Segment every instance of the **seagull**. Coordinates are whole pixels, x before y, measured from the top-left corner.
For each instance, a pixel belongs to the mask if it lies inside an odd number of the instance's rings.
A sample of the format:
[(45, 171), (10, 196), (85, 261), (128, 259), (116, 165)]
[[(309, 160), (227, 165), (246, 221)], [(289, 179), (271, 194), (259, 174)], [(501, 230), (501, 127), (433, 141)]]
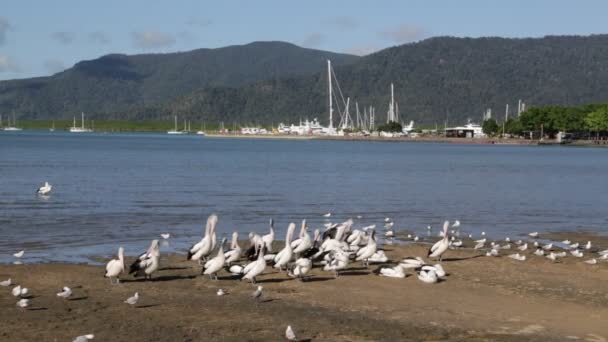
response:
[(52, 189), (52, 186), (47, 182), (45, 182), (45, 184), (37, 189), (36, 193), (42, 195), (46, 195), (50, 193)]
[(528, 245), (526, 242), (525, 244), (518, 247), (518, 250), (523, 251), (527, 250), (528, 246)]
[(28, 293), (28, 289), (19, 285), (12, 289), (12, 295), (16, 297), (23, 296), (24, 296)]
[(390, 218), (389, 217), (385, 217), (384, 221), (386, 222), (390, 222)]
[(20, 259), (18, 258), (22, 258), (25, 252), (23, 251), (25, 250), (22, 250), (18, 252), (13, 254), (14, 257)]
[(128, 305), (133, 305), (137, 304), (137, 303), (139, 299), (139, 295), (137, 291), (132, 297), (127, 298), (124, 302), (125, 303), (130, 304)]
[(491, 256), (495, 257), (499, 255), (499, 253), (497, 249), (491, 249), (491, 251), (486, 252), (486, 256)]
[(568, 245), (571, 244), (571, 241), (569, 240), (564, 240), (563, 239), (562, 244)]
[(577, 249), (579, 247), (579, 243), (574, 243), (570, 245), (569, 244), (569, 249)]
[(11, 285), (12, 283), (12, 279), (10, 278), (6, 280), (0, 282), (0, 286), (7, 287)]
[(571, 254), (576, 257), (580, 257), (579, 258), (583, 257), (583, 253), (579, 250), (577, 249), (572, 251), (571, 250)]
[(118, 276), (123, 273), (125, 268), (124, 263), (124, 251), (123, 247), (119, 247), (118, 252), (118, 259), (113, 259), (108, 262), (106, 266), (106, 272), (103, 276), (111, 279), (110, 280), (111, 284), (116, 284), (112, 281), (115, 277), (117, 285), (120, 281)]
[(508, 257), (513, 259), (516, 260), (520, 261), (524, 261), (526, 260), (526, 256), (525, 255), (521, 255), (518, 253), (514, 254), (508, 255)]
[(419, 241), (419, 237), (417, 236), (415, 236), (413, 240), (416, 242)]
[(481, 236), (485, 236), (486, 235), (485, 231), (482, 231), (481, 234)]
[(555, 262), (556, 260), (557, 262), (557, 257), (555, 253), (553, 252), (549, 253), (551, 254), (546, 255), (547, 258)]
[(151, 279), (154, 272), (158, 270), (159, 266), (160, 256), (160, 252), (158, 242), (158, 240), (153, 240), (148, 250), (137, 258), (130, 267), (129, 273), (137, 277), (141, 276), (145, 276), (146, 279)]
[(161, 233), (160, 235), (164, 240), (165, 238), (165, 240), (170, 238), (171, 234), (169, 233)]
[(294, 342), (297, 341), (297, 338), (291, 326), (289, 324), (286, 329), (285, 336), (287, 340), (291, 342), (294, 341)]
[(459, 220), (455, 220), (455, 221), (452, 225), (451, 227), (454, 228), (456, 228), (460, 226), (460, 222)]
[(322, 215), (322, 216), (327, 218), (331, 217), (331, 212), (329, 212)]
[(597, 264), (597, 260), (594, 258), (589, 260), (583, 261), (588, 264), (593, 265)]
[(528, 235), (533, 238), (537, 238), (539, 234), (538, 232), (531, 232), (533, 233), (529, 233)]
[(381, 268), (379, 271), (379, 275), (381, 276), (397, 278), (405, 278), (406, 276), (404, 269), (401, 265), (398, 265), (394, 267), (389, 267)]
[(542, 248), (545, 250), (551, 250), (553, 246), (553, 244), (551, 243), (548, 244), (543, 246)]
[(72, 295), (72, 290), (68, 287), (64, 286), (61, 292), (57, 293), (57, 296), (60, 297), (67, 299), (68, 298)]
[(586, 245), (585, 244), (585, 249), (587, 250), (591, 249), (592, 243), (591, 245), (591, 241), (588, 241)]
[(608, 255), (608, 249), (604, 250), (601, 251), (597, 253), (600, 255)]
[(78, 336), (72, 341), (75, 342), (86, 342), (90, 340), (94, 339), (94, 334), (89, 334), (85, 335)]
[(390, 238), (394, 237), (394, 231), (392, 230), (387, 230), (385, 233), (385, 237), (389, 237)]
[(544, 256), (544, 252), (541, 248), (537, 248), (537, 249), (534, 253), (535, 255), (540, 256)]
[(222, 289), (218, 289), (217, 294), (216, 292), (217, 296), (221, 296), (225, 295), (225, 291)]
[(263, 287), (261, 286), (257, 286), (257, 289), (253, 292), (252, 297), (258, 302), (260, 302), (262, 298), (263, 294)]
[(30, 302), (30, 300), (28, 299), (21, 299), (15, 304), (21, 308), (25, 308), (29, 306)]
[(443, 230), (444, 235), (442, 239), (435, 243), (429, 250), (427, 254), (427, 257), (432, 258), (439, 258), (439, 262), (440, 260), (441, 262), (443, 253), (448, 250), (449, 244), (447, 232), (449, 226), (449, 222), (445, 221), (444, 223)]

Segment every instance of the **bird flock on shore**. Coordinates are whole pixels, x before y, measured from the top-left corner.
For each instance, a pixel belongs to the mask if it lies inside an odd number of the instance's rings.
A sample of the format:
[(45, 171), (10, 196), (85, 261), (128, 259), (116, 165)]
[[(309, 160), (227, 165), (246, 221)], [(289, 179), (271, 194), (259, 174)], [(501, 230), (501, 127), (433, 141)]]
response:
[[(297, 224), (291, 222), (287, 227), (283, 246), (276, 246), (274, 221), (270, 219), (268, 233), (261, 235), (252, 231), (248, 236), (248, 246), (241, 247), (238, 232), (233, 232), (228, 247), (226, 238), (218, 241), (216, 229), (218, 222), (218, 216), (213, 214), (208, 217), (202, 237), (188, 249), (186, 259), (195, 262), (201, 274), (213, 281), (218, 280), (218, 273), (224, 272), (232, 278), (248, 281), (256, 287), (252, 296), (259, 304), (264, 296), (263, 288), (255, 282), (270, 266), (297, 280), (304, 282), (311, 277), (310, 272), (313, 267), (318, 267), (338, 278), (341, 272), (346, 272), (354, 263), (361, 262), (361, 267), (369, 268), (370, 264), (380, 264), (374, 271), (378, 276), (393, 278), (406, 278), (410, 269), (421, 282), (431, 284), (443, 281), (448, 275), (441, 263), (444, 254), (451, 249), (463, 248), (465, 244), (461, 238), (460, 223), (457, 219), (451, 224), (446, 220), (436, 242), (429, 248), (426, 258), (438, 261), (433, 265), (420, 257), (406, 257), (392, 265), (378, 241), (375, 224), (355, 230), (352, 218), (340, 223), (330, 223), (331, 212), (323, 215), (326, 220), (323, 231), (317, 227), (311, 235), (306, 220), (302, 221), (297, 238), (293, 239)], [(608, 260), (608, 250), (599, 250), (588, 241), (584, 244), (565, 240), (560, 243), (550, 242), (542, 244), (538, 232), (529, 233), (527, 241), (520, 240), (512, 241), (508, 236), (502, 241), (488, 241), (483, 231), (480, 239), (475, 240), (472, 235), (468, 235), (472, 249), (481, 251), (488, 257), (504, 256), (517, 261), (526, 261), (528, 257), (525, 252), (557, 262), (569, 254), (578, 259), (596, 252), (596, 257), (584, 260), (586, 264), (595, 265), (600, 260)], [(127, 273), (150, 280), (159, 269), (161, 254), (158, 239), (153, 239), (146, 251), (139, 255), (127, 269), (125, 265), (124, 248), (119, 246), (117, 257), (107, 262), (104, 277), (109, 278), (111, 285), (120, 284), (120, 277)], [(0, 282), (1, 287), (16, 285), (11, 292), (13, 296), (18, 298), (17, 307), (25, 309), (31, 305), (31, 297), (28, 288), (14, 284), (10, 278)], [(394, 223), (389, 217), (384, 222), (384, 237), (389, 244), (395, 236)], [(66, 300), (72, 296), (72, 290), (65, 285), (56, 295)], [(141, 295), (137, 292), (123, 302), (129, 305), (136, 305)], [(297, 340), (292, 327), (288, 326), (284, 336), (290, 341)], [(84, 342), (94, 338), (93, 333), (76, 337), (74, 341)], [(23, 250), (13, 254), (18, 265), (25, 254)], [(419, 237), (408, 234), (406, 240), (419, 241)], [(224, 296), (228, 292), (221, 288), (217, 290), (217, 296)], [(165, 232), (161, 237), (165, 241), (172, 236)], [(427, 226), (429, 236), (432, 228)]]

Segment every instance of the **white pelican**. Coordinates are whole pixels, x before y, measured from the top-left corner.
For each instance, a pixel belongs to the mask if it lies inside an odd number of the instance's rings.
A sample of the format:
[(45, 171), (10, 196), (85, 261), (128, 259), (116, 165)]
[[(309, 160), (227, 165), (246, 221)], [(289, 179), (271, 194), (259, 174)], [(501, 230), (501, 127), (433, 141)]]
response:
[(427, 257), (432, 258), (439, 258), (439, 261), (443, 260), (442, 259), (442, 255), (448, 250), (449, 246), (448, 236), (447, 231), (449, 226), (449, 222), (445, 220), (443, 228), (443, 234), (444, 234), (443, 238), (434, 244), (429, 250), (427, 254)]
[(94, 334), (89, 334), (85, 335), (78, 336), (72, 341), (75, 342), (86, 342), (90, 340), (94, 339)]
[(302, 223), (302, 227), (303, 235), (301, 232), (301, 236), (300, 241), (297, 245), (293, 250), (293, 252), (297, 258), (304, 252), (311, 248), (313, 244), (313, 241), (312, 241), (310, 236), (307, 231), (306, 227), (306, 223), (305, 219)]
[(68, 298), (72, 295), (72, 290), (68, 287), (64, 286), (62, 289), (62, 291), (56, 294), (59, 297), (67, 299)]
[(225, 291), (222, 289), (218, 289), (217, 293), (216, 291), (217, 296), (221, 296), (225, 295)]
[(426, 271), (428, 271), (427, 272), (431, 270), (434, 271), (437, 277), (442, 278), (446, 276), (446, 273), (441, 264), (436, 264), (432, 266), (430, 265), (426, 265), (422, 266), (421, 270)]
[(231, 246), (231, 250), (230, 250), (224, 254), (226, 258), (225, 262), (226, 262), (227, 265), (231, 265), (232, 263), (240, 259), (242, 253), (242, 249), (238, 243), (238, 232), (233, 232), (232, 237)]
[(526, 256), (525, 255), (521, 255), (518, 253), (514, 254), (508, 255), (508, 257), (513, 259), (516, 260), (520, 261), (524, 261), (526, 260)]
[(389, 267), (381, 268), (379, 271), (379, 275), (381, 276), (397, 278), (405, 278), (406, 276), (404, 269), (401, 265), (398, 265), (394, 267)]
[(274, 225), (272, 217), (269, 222), (269, 233), (263, 236), (262, 235), (262, 240), (264, 244), (264, 245), (267, 249), (267, 252), (270, 253), (272, 252), (272, 246), (275, 236)]
[(12, 289), (12, 295), (16, 297), (24, 296), (28, 294), (29, 290), (26, 288), (19, 285), (18, 285)]
[(302, 223), (300, 231), (298, 237), (298, 239), (294, 239), (291, 244), (292, 249), (295, 249), (302, 241), (307, 230), (306, 220), (303, 220)]
[(169, 233), (161, 233), (160, 235), (164, 240), (165, 238), (165, 240), (170, 238), (171, 234)]
[(528, 246), (528, 245), (526, 242), (525, 244), (518, 247), (518, 250), (523, 251), (527, 250)]
[(138, 300), (139, 300), (139, 296), (138, 292), (134, 292), (136, 293), (132, 296), (128, 298), (123, 302), (126, 303), (130, 305), (134, 305), (137, 304)]
[(437, 275), (434, 270), (431, 270), (427, 271), (421, 270), (418, 275), (418, 279), (426, 283), (437, 283), (438, 279)]
[(18, 258), (22, 258), (24, 254), (24, 252), (26, 251), (22, 250), (18, 252), (13, 254), (14, 257), (20, 259)]
[(214, 279), (217, 280), (217, 272), (223, 268), (226, 260), (224, 253), (224, 244), (226, 240), (222, 239), (217, 255), (213, 258), (207, 261), (204, 265), (202, 274), (209, 275), (210, 279)]
[(535, 255), (540, 256), (544, 256), (544, 252), (541, 248), (537, 248), (535, 252), (534, 253)]
[(133, 263), (130, 267), (129, 273), (137, 277), (140, 276), (144, 276), (148, 279), (151, 279), (153, 273), (158, 270), (159, 266), (160, 256), (160, 252), (158, 242), (158, 240), (153, 240), (148, 251), (144, 253), (137, 259)]
[(187, 257), (187, 261), (188, 260), (198, 261), (201, 265), (201, 259), (205, 258), (212, 252), (213, 242), (213, 237), (215, 234), (215, 227), (218, 220), (217, 215), (213, 214), (208, 217), (205, 230), (205, 234), (203, 238), (189, 249)]
[(10, 278), (6, 280), (0, 282), (0, 286), (7, 287), (11, 285), (12, 283), (12, 279)]
[(263, 287), (258, 285), (252, 296), (257, 302), (261, 301), (263, 294)]
[(124, 250), (122, 246), (118, 250), (118, 259), (113, 259), (108, 262), (106, 266), (106, 272), (104, 277), (110, 278), (111, 284), (114, 284), (113, 279), (115, 277), (117, 285), (120, 281), (118, 276), (123, 273), (125, 268), (124, 263)]
[(51, 192), (52, 188), (52, 184), (51, 186), (48, 182), (45, 182), (45, 184), (37, 189), (36, 193), (42, 195), (47, 195)]
[(399, 265), (404, 269), (417, 268), (421, 267), (425, 264), (423, 259), (419, 257), (415, 257), (417, 258), (405, 258), (401, 260)]
[(373, 255), (369, 257), (368, 262), (375, 263), (384, 263), (388, 261), (388, 258), (383, 250), (377, 250)]
[(597, 264), (597, 260), (594, 258), (592, 259), (591, 259), (584, 261), (584, 262), (588, 264), (593, 265)]
[(348, 266), (349, 258), (348, 254), (340, 250), (331, 250), (329, 254), (330, 260), (324, 267), (324, 271), (328, 272), (333, 271), (336, 279), (339, 275), (339, 271), (344, 269)]
[(21, 308), (25, 308), (29, 306), (31, 300), (23, 298), (25, 299), (20, 299), (16, 304), (17, 306)]
[(295, 261), (295, 262), (292, 268), (289, 270), (288, 275), (291, 277), (297, 278), (301, 280), (303, 280), (305, 275), (309, 272), (312, 267), (312, 262), (310, 259), (306, 258), (300, 258)]
[(376, 253), (377, 249), (377, 244), (375, 240), (375, 230), (372, 230), (371, 237), (367, 240), (367, 245), (356, 252), (356, 256), (355, 260), (358, 261), (362, 261), (366, 268), (367, 267), (369, 266), (369, 258), (373, 256)]
[(286, 232), (285, 247), (275, 256), (274, 260), (275, 264), (274, 263), (274, 268), (278, 268), (279, 270), (283, 269), (291, 259), (293, 255), (293, 250), (291, 246), (291, 241), (295, 228), (295, 223), (290, 223)]
[(539, 234), (538, 232), (531, 232), (533, 233), (529, 233), (528, 235), (533, 238), (537, 238)]
[(291, 326), (289, 324), (286, 329), (285, 336), (287, 340), (288, 341), (293, 342), (297, 341), (297, 338)]
[(255, 284), (255, 277), (263, 273), (266, 267), (266, 262), (264, 259), (264, 250), (263, 245), (258, 245), (259, 250), (258, 253), (258, 258), (254, 261), (247, 265), (243, 270), (243, 275), (242, 279), (247, 279), (251, 280), (252, 284)]

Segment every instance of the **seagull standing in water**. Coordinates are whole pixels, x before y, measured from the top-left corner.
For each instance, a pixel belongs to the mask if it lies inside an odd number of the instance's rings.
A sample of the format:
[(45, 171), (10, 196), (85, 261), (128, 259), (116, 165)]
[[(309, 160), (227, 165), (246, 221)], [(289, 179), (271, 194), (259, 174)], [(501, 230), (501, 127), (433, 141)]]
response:
[[(117, 259), (113, 259), (108, 262), (106, 266), (106, 272), (103, 276), (110, 279), (111, 284), (117, 284), (120, 282), (119, 275), (123, 273), (125, 268), (124, 263), (124, 250), (122, 246), (118, 250), (118, 255)], [(113, 281), (113, 277), (117, 281), (115, 282)]]
[(426, 257), (433, 258), (439, 258), (439, 261), (442, 261), (442, 255), (448, 250), (449, 246), (448, 234), (447, 233), (449, 226), (449, 222), (445, 220), (443, 228), (443, 238), (434, 244), (429, 250)]
[(52, 184), (51, 186), (48, 182), (45, 182), (45, 184), (37, 189), (36, 193), (40, 195), (47, 195), (51, 192), (52, 188)]

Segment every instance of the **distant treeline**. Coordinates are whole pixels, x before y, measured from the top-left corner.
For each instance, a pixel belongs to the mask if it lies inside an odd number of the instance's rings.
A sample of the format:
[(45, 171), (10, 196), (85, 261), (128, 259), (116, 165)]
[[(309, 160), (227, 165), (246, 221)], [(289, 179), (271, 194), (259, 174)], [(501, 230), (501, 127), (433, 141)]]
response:
[(483, 128), (485, 133), (491, 136), (502, 134), (504, 125), (504, 133), (516, 136), (524, 135), (525, 132), (540, 132), (551, 137), (555, 136), (559, 132), (577, 133), (580, 135), (595, 133), (596, 138), (603, 132), (608, 131), (608, 104), (590, 104), (576, 107), (562, 106), (552, 106), (532, 107), (525, 111), (518, 117), (512, 117), (500, 124), (493, 118), (484, 121)]

